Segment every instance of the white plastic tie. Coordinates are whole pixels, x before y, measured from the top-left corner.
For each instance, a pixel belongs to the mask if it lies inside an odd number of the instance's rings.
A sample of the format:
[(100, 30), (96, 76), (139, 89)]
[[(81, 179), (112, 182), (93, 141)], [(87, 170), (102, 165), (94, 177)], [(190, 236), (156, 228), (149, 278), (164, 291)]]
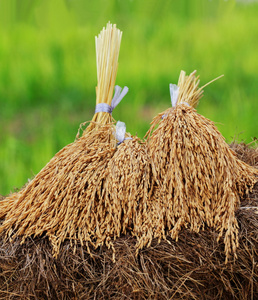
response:
[(130, 137), (125, 138), (126, 128), (126, 126), (124, 122), (118, 121), (117, 120), (116, 129), (116, 138), (118, 141), (117, 145), (119, 145), (125, 140), (130, 140), (128, 139), (132, 140), (132, 138)]
[(112, 109), (111, 106), (106, 103), (100, 103), (96, 105), (95, 109), (95, 113), (104, 112), (110, 113), (110, 114), (112, 113)]
[(126, 128), (126, 126), (124, 122), (118, 121), (117, 120), (116, 129), (116, 139), (118, 140), (119, 144), (123, 142), (125, 138)]
[(122, 89), (120, 86), (116, 85), (115, 88), (115, 93), (111, 103), (111, 106), (112, 110), (118, 105), (123, 98), (128, 92), (129, 90), (127, 86), (126, 86)]
[(171, 84), (169, 85), (170, 91), (171, 101), (172, 107), (175, 107), (177, 103), (178, 99), (179, 91), (179, 87), (175, 84)]
[(100, 103), (96, 105), (95, 109), (95, 113), (102, 112), (106, 112), (112, 114), (113, 109), (118, 105), (123, 98), (128, 92), (129, 90), (127, 86), (126, 86), (122, 89), (120, 86), (116, 85), (115, 88), (115, 92), (113, 98), (111, 102), (111, 106), (106, 103)]
[[(177, 104), (179, 92), (179, 87), (175, 84), (169, 84), (169, 86), (171, 101), (172, 107), (175, 107)], [(168, 114), (165, 114), (160, 118), (164, 119), (167, 115)]]

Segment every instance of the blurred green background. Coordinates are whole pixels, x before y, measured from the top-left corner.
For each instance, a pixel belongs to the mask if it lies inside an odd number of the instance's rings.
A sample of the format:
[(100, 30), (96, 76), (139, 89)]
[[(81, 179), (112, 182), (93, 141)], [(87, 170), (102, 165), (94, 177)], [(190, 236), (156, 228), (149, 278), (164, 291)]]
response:
[(205, 88), (204, 94), (197, 111), (215, 122), (228, 143), (235, 139), (249, 143), (257, 135), (258, 83), (258, 3), (254, 1), (165, 0), (161, 1), (119, 0), (96, 0), (92, 1), (80, 0), (0, 0), (0, 194), (4, 195), (25, 184), (27, 180), (39, 172), (55, 153), (67, 144), (74, 141), (79, 124), (92, 118), (95, 104), (96, 69), (95, 58), (95, 37), (109, 20), (117, 25), (123, 32), (117, 79), (116, 83), (121, 86), (127, 85), (130, 91), (113, 113), (114, 119), (126, 122), (128, 131), (141, 137), (145, 134), (153, 117), (170, 106), (169, 83), (176, 83), (181, 69), (189, 73), (196, 69), (203, 84), (222, 74), (223, 78)]

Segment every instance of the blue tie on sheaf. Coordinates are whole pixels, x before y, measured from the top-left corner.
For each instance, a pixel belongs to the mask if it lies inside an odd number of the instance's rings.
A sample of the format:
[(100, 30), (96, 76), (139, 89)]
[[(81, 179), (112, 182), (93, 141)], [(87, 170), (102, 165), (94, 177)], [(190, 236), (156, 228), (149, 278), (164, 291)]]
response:
[(113, 109), (118, 105), (123, 98), (128, 92), (129, 90), (127, 86), (126, 86), (122, 89), (120, 86), (116, 85), (115, 88), (115, 93), (113, 98), (111, 102), (111, 107), (109, 104), (105, 103), (100, 103), (96, 105), (95, 109), (95, 113), (104, 112), (106, 112), (112, 114)]

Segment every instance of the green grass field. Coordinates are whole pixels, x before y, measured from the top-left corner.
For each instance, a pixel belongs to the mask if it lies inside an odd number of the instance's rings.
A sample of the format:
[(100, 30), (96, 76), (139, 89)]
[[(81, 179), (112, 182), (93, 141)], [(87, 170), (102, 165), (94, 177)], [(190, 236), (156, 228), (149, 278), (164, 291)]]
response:
[(129, 133), (143, 137), (155, 115), (170, 106), (169, 83), (176, 83), (181, 69), (189, 73), (196, 69), (203, 84), (224, 73), (223, 78), (205, 88), (204, 94), (197, 111), (214, 122), (229, 143), (235, 138), (239, 141), (251, 142), (258, 134), (257, 126), (258, 94), (257, 84), (258, 80), (258, 26), (257, 21), (258, 3), (247, 4), (233, 1), (200, 1), (160, 1), (112, 0), (108, 1), (60, 0), (0, 0), (0, 194), (6, 195), (15, 188), (20, 188), (46, 164), (55, 153), (67, 144), (74, 141), (79, 124), (92, 118), (95, 104), (96, 69), (95, 58), (95, 37), (109, 20), (117, 25), (123, 32), (117, 79), (117, 84), (121, 86), (127, 85), (130, 91), (113, 113), (114, 119), (126, 122)]

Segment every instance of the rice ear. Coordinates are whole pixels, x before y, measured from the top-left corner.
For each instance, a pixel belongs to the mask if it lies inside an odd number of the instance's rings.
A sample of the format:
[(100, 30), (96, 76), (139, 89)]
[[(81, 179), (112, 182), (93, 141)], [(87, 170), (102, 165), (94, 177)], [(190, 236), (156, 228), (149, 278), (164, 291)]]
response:
[(6, 236), (16, 237), (21, 236), (23, 241), (30, 236), (40, 236), (44, 234), (50, 237), (53, 244), (53, 251), (54, 255), (58, 254), (61, 243), (68, 237), (71, 241), (80, 240), (86, 242), (91, 242), (97, 246), (99, 243), (99, 236), (103, 236), (101, 232), (94, 232), (96, 226), (100, 227), (105, 221), (106, 216), (102, 214), (103, 207), (100, 201), (103, 183), (106, 176), (106, 169), (108, 162), (113, 155), (115, 150), (110, 144), (111, 136), (113, 136), (113, 128), (109, 125), (105, 125), (95, 131), (90, 132), (73, 143), (68, 145), (56, 154), (50, 161), (35, 177), (27, 186), (18, 193), (10, 196), (4, 200), (12, 202), (7, 212), (3, 223), (0, 228), (0, 232), (5, 232)]
[(116, 152), (108, 164), (108, 173), (104, 188), (105, 193), (103, 197), (105, 202), (110, 204), (109, 212), (112, 213), (114, 220), (114, 227), (117, 227), (117, 234), (119, 235), (137, 231), (139, 214), (139, 206), (148, 201), (148, 196), (151, 190), (150, 177), (150, 167), (147, 155), (145, 142), (142, 142), (138, 137), (132, 137), (132, 138), (125, 140), (117, 146)]

